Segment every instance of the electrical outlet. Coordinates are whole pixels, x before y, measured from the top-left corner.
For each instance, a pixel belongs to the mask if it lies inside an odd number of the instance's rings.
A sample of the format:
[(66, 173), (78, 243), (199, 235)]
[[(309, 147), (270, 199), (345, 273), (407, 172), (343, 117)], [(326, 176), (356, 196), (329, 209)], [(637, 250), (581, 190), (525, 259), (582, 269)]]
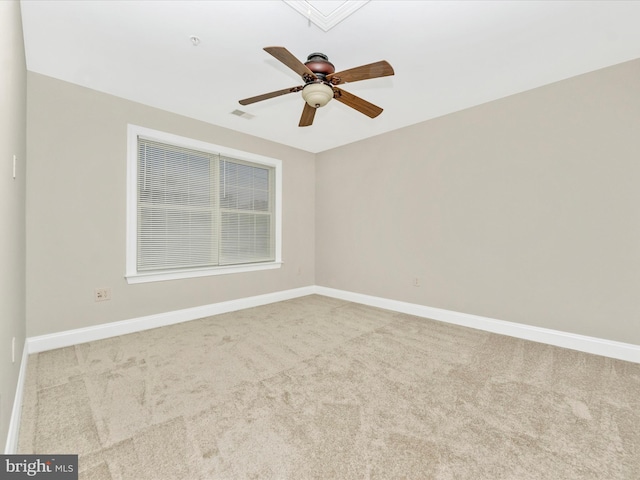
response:
[(414, 277), (413, 282), (413, 286), (416, 287), (420, 287), (421, 285), (421, 283), (420, 278), (416, 277)]
[(96, 288), (94, 292), (94, 298), (95, 302), (97, 302), (111, 300), (111, 289), (109, 288)]

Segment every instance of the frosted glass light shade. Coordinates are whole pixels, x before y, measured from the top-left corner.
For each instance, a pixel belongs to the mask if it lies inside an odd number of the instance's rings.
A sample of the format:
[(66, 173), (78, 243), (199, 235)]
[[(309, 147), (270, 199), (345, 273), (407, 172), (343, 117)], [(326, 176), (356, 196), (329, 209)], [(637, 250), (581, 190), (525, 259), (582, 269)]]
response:
[(315, 108), (321, 107), (325, 105), (333, 98), (334, 94), (333, 90), (330, 86), (323, 83), (312, 83), (304, 87), (302, 91), (302, 96), (306, 103)]

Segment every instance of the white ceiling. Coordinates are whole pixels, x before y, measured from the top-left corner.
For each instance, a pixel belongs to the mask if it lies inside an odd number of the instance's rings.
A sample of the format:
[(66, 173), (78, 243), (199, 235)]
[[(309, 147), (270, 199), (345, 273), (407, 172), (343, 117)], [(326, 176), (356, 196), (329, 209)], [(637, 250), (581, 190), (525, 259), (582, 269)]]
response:
[[(368, 1), (326, 32), (284, 1), (150, 1), (91, 1), (21, 0), (28, 70), (315, 153), (590, 71), (640, 57), (640, 1)], [(261, 49), (266, 46), (283, 46), (304, 62), (310, 52), (325, 52), (338, 71), (385, 59), (395, 68), (395, 76), (350, 83), (341, 87), (385, 109), (379, 117), (371, 119), (335, 100), (319, 110), (311, 127), (297, 127), (304, 103), (298, 92), (242, 107), (237, 100), (302, 84), (299, 76)], [(317, 20), (333, 21), (345, 6), (343, 1), (298, 2)], [(254, 116), (249, 119), (230, 114), (237, 108)], [(195, 48), (190, 40), (190, 36), (197, 35), (202, 42)]]

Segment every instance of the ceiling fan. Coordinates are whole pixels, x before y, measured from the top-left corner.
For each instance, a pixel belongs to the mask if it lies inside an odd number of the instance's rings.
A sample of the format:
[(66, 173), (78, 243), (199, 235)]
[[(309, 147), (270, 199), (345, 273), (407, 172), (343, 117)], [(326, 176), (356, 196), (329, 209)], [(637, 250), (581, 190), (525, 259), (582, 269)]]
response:
[(247, 105), (286, 94), (301, 91), (305, 104), (299, 124), (300, 127), (309, 126), (313, 123), (316, 109), (325, 105), (333, 98), (350, 107), (372, 118), (377, 117), (383, 109), (357, 96), (337, 87), (337, 85), (363, 80), (394, 75), (394, 71), (390, 64), (384, 60), (335, 73), (335, 66), (328, 61), (328, 57), (321, 53), (311, 53), (304, 64), (300, 61), (284, 47), (272, 46), (263, 49), (301, 76), (305, 84), (268, 93), (238, 101), (242, 105)]

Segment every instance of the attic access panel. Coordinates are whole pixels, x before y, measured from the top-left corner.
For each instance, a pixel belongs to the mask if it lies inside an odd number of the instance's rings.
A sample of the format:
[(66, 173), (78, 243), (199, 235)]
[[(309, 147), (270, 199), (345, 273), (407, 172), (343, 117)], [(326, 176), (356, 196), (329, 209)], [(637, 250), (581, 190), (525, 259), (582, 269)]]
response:
[(282, 0), (287, 4), (297, 11), (311, 22), (326, 32), (351, 15), (371, 0), (330, 1)]

